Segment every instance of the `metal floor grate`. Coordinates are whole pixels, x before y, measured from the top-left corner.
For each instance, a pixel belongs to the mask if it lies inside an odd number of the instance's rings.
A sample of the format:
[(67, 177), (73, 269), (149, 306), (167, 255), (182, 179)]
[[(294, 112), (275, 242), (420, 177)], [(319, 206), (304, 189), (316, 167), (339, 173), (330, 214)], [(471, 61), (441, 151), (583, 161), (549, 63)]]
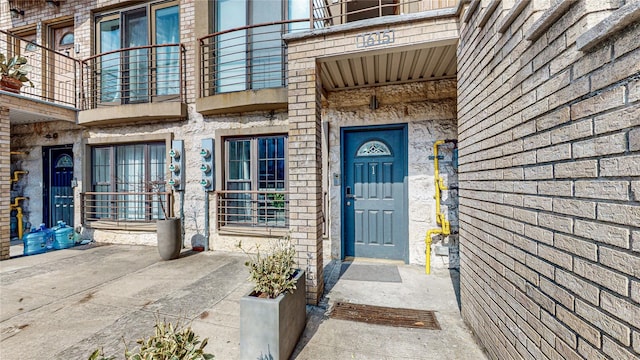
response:
[(336, 302), (333, 307), (329, 315), (331, 318), (338, 319), (362, 322), (373, 324), (401, 327), (416, 328), (432, 330), (441, 330), (440, 326), (433, 311), (383, 307), (379, 306), (356, 304), (344, 302)]

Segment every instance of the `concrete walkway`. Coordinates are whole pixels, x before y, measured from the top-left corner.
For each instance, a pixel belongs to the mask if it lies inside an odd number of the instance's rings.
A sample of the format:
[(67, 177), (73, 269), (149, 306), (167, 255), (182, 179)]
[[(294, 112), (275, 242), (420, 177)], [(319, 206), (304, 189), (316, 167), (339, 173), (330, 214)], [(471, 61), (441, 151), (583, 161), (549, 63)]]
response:
[[(15, 258), (0, 262), (0, 359), (85, 359), (98, 347), (103, 347), (105, 352), (123, 358), (124, 338), (130, 347), (134, 347), (136, 339), (150, 335), (156, 318), (190, 322), (198, 335), (209, 338), (208, 350), (221, 360), (239, 358), (239, 299), (251, 289), (244, 263), (246, 257), (242, 254), (214, 252), (204, 253), (184, 252), (178, 260), (161, 261), (154, 247), (114, 245), (62, 250), (33, 256)], [(308, 324), (292, 359), (486, 359), (459, 316), (455, 287), (457, 273), (441, 270), (430, 276), (423, 275), (423, 268), (417, 266), (359, 263), (348, 265), (333, 260), (324, 268), (328, 291), (320, 306), (308, 307)], [(327, 310), (337, 301), (347, 301), (364, 304), (430, 310), (435, 310), (442, 330), (409, 329), (367, 324), (329, 318)]]

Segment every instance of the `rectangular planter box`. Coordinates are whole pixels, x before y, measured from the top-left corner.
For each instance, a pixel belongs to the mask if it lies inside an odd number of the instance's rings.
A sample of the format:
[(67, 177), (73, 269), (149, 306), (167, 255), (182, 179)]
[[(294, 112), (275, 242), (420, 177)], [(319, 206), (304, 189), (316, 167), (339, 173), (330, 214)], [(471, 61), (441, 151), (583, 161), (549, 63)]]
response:
[(296, 289), (293, 293), (282, 294), (274, 299), (260, 298), (248, 295), (241, 298), (240, 303), (240, 360), (246, 360), (266, 359), (283, 360), (288, 359), (296, 345), (301, 334), (305, 327), (306, 321), (305, 272), (301, 270), (295, 275)]

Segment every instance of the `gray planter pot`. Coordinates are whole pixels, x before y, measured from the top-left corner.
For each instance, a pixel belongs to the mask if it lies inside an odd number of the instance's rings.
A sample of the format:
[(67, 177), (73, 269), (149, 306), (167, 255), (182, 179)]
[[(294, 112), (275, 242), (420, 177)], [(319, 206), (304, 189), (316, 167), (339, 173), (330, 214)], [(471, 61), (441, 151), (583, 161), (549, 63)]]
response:
[(181, 222), (179, 218), (169, 218), (171, 219), (159, 220), (156, 221), (157, 231), (157, 244), (160, 257), (164, 260), (170, 260), (178, 258), (182, 247), (181, 232)]
[(296, 290), (292, 293), (281, 294), (275, 299), (260, 298), (248, 295), (240, 299), (240, 344), (241, 360), (271, 359), (276, 360), (286, 360), (291, 355), (306, 324), (306, 284), (304, 271), (300, 270), (296, 275)]

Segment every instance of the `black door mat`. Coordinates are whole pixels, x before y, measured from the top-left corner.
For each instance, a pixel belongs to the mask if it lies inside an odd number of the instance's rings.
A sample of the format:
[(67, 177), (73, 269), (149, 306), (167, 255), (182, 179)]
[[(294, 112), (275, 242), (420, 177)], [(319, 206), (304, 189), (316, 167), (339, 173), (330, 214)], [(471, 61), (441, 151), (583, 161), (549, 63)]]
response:
[(390, 282), (401, 283), (402, 280), (396, 265), (374, 265), (356, 264), (348, 262), (341, 265), (340, 278), (346, 280), (367, 281)]
[(331, 318), (338, 319), (390, 326), (434, 330), (441, 330), (440, 326), (433, 311), (385, 307), (350, 303), (346, 302), (336, 302), (333, 307), (329, 315)]

